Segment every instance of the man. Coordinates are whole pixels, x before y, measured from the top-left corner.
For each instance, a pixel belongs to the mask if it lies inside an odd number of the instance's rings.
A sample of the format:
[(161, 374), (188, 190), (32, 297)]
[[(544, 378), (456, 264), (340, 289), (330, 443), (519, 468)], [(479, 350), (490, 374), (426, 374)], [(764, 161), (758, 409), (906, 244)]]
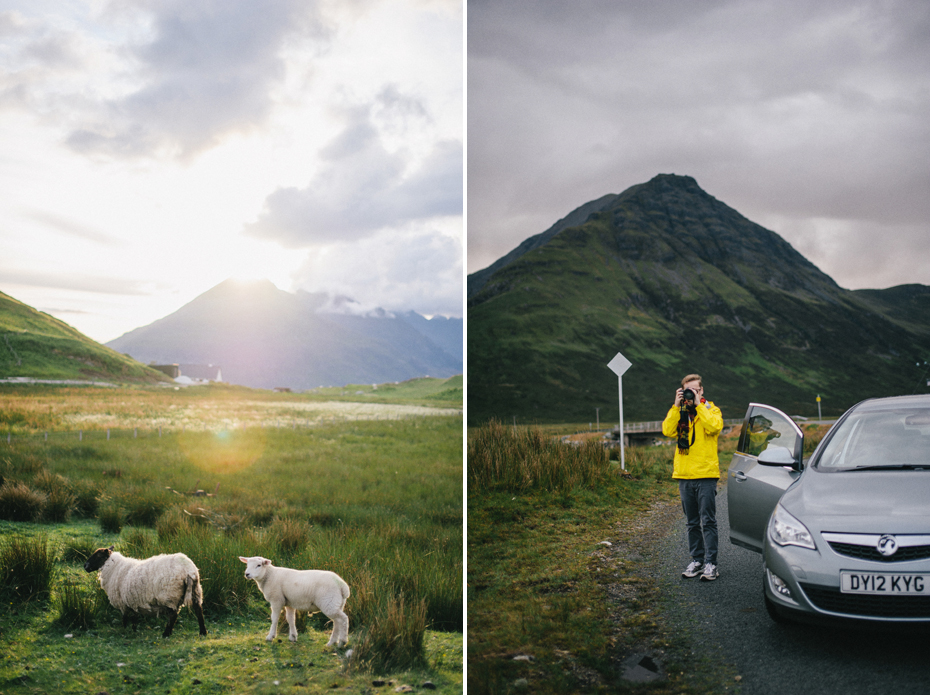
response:
[(718, 548), (718, 536), (716, 520), (716, 488), (720, 475), (717, 448), (718, 436), (724, 426), (720, 409), (703, 397), (704, 390), (701, 377), (695, 373), (682, 378), (682, 387), (676, 391), (674, 404), (664, 420), (662, 428), (664, 436), (676, 438), (678, 445), (674, 457), (673, 479), (679, 480), (679, 492), (686, 521), (691, 562), (682, 573), (683, 578), (692, 578), (699, 575), (702, 581), (714, 581), (718, 576), (717, 560)]

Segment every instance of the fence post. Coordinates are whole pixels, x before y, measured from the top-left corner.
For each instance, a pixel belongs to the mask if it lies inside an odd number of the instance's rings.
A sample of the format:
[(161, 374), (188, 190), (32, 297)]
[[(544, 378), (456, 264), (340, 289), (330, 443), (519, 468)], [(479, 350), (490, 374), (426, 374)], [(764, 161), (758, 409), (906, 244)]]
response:
[(79, 430), (79, 441), (82, 441), (83, 439), (83, 430)]
[(111, 440), (110, 439), (110, 428), (107, 428), (107, 441)]
[(137, 428), (134, 428), (134, 438), (137, 438)]

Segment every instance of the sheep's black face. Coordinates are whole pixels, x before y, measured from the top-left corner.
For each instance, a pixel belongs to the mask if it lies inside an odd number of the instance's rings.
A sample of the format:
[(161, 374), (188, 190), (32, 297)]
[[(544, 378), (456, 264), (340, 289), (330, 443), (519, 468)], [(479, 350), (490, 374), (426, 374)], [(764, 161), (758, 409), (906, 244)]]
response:
[(84, 564), (84, 568), (86, 572), (92, 572), (100, 569), (104, 565), (111, 555), (112, 547), (110, 548), (101, 548), (95, 551), (87, 560)]

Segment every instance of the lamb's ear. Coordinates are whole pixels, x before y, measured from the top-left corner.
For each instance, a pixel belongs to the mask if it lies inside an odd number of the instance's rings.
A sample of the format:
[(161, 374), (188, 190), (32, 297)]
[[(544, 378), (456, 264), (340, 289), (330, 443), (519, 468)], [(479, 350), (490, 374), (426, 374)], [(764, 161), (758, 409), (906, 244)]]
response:
[(248, 558), (241, 556), (239, 556), (240, 561), (241, 561), (244, 563), (248, 564)]
[(268, 566), (271, 565), (271, 560), (269, 559), (263, 559), (262, 565), (264, 566)]
[(111, 545), (107, 550), (111, 552), (114, 551), (114, 545)]

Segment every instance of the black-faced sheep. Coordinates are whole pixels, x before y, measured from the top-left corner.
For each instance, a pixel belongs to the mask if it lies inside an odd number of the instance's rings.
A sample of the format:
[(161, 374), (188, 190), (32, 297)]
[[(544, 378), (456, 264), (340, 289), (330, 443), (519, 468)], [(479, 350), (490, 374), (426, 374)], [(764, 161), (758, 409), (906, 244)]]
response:
[(168, 614), (169, 619), (162, 637), (170, 637), (182, 605), (192, 608), (198, 619), (201, 636), (207, 634), (202, 611), (202, 590), (198, 567), (183, 553), (159, 555), (142, 560), (126, 557), (109, 547), (96, 550), (83, 565), (86, 572), (99, 571), (99, 581), (111, 604), (122, 613), (124, 628), (130, 612), (146, 615)]
[(296, 612), (305, 610), (310, 612), (321, 611), (332, 620), (334, 626), (327, 646), (347, 644), (349, 621), (344, 609), (350, 590), (345, 581), (334, 572), (323, 570), (298, 570), (274, 566), (269, 559), (258, 556), (248, 558), (240, 556), (240, 560), (247, 564), (244, 577), (254, 580), (270, 605), (272, 624), (266, 640), (271, 642), (276, 635), (280, 611), (284, 607), (289, 629), (289, 641), (297, 642)]

